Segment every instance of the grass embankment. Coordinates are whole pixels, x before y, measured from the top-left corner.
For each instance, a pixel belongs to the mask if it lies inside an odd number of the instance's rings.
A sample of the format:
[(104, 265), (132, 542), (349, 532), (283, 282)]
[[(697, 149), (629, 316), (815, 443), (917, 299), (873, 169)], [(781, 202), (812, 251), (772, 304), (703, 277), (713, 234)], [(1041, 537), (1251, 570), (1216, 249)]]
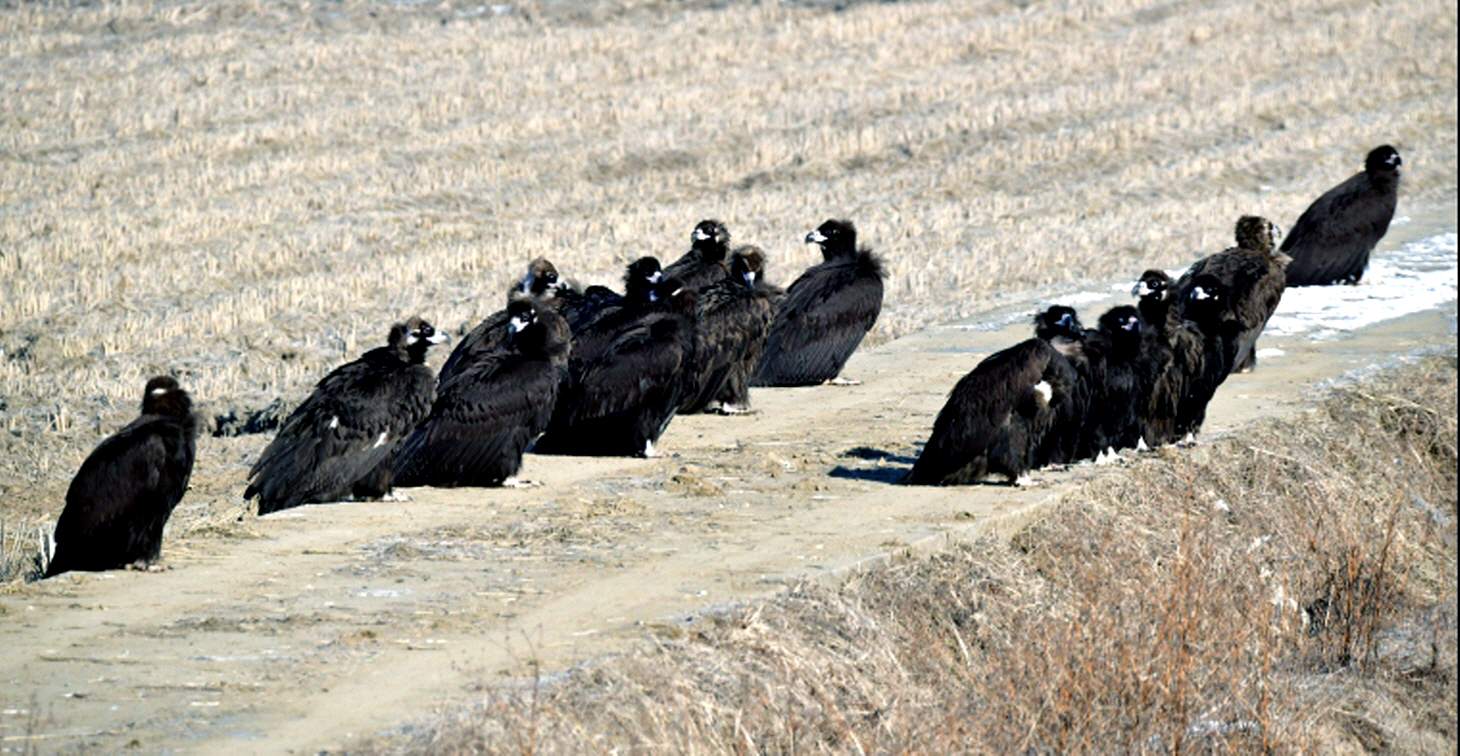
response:
[(1047, 752), (1224, 750), (1453, 752), (1456, 744), (1456, 360), (1431, 358), (1354, 387), (1337, 389), (1310, 414), (1249, 429), (1236, 437), (1192, 450), (1163, 450), (1081, 489), (1007, 542), (982, 541), (860, 573), (833, 589), (811, 582), (773, 598), (706, 615), (619, 656), (583, 665), (557, 678), (488, 683), (476, 704), (446, 711), (410, 735), (359, 745), (363, 752), (883, 752), (900, 751)]

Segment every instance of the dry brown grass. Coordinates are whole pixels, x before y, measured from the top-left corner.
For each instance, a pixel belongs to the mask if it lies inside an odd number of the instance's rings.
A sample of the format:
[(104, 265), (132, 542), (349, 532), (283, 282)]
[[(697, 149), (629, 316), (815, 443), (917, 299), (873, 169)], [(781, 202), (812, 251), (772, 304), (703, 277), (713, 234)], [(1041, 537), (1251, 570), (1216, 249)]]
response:
[[(320, 375), (380, 340), (389, 322), (416, 311), (457, 330), (498, 306), (499, 293), (527, 259), (544, 253), (584, 281), (612, 282), (622, 262), (641, 253), (677, 254), (693, 221), (712, 214), (773, 253), (774, 275), (784, 282), (814, 256), (798, 242), (804, 229), (831, 214), (853, 217), (892, 271), (885, 313), (869, 344), (1041, 289), (1126, 275), (1154, 263), (1172, 265), (1225, 244), (1232, 216), (1257, 210), (1287, 220), (1382, 138), (1406, 153), (1405, 207), (1454, 204), (1455, 9), (1439, 3), (1256, 10), (1235, 2), (1156, 14), (1124, 3), (1051, 8), (943, 2), (859, 6), (839, 13), (780, 6), (698, 8), (654, 5), (522, 3), (504, 17), (471, 15), (476, 7), (197, 2), (20, 4), (0, 8), (0, 378), (0, 510), (14, 527), (57, 513), (69, 477), (96, 442), (130, 419), (147, 376), (177, 373), (206, 415), (299, 400)], [(255, 440), (203, 443), (195, 485), (217, 494), (197, 513), (204, 525), (230, 517)]]
[(940, 1), (857, 5), (840, 12), (787, 5), (517, 2), (500, 15), (477, 5), (185, 0), (176, 2), (8, 3), (0, 9), (0, 373), (5, 429), (15, 436), (0, 481), (39, 493), (24, 506), (46, 506), (90, 444), (124, 421), (146, 376), (174, 371), (204, 405), (258, 407), (281, 395), (295, 402), (324, 371), (380, 341), (390, 323), (414, 311), (455, 330), (491, 311), (527, 259), (546, 254), (584, 282), (615, 282), (622, 263), (641, 254), (678, 255), (698, 218), (719, 216), (737, 237), (770, 250), (774, 278), (787, 281), (816, 256), (799, 242), (805, 230), (832, 214), (852, 217), (890, 265), (887, 308), (869, 344), (1041, 289), (1128, 276), (1151, 264), (1174, 265), (1227, 245), (1234, 216), (1259, 211), (1285, 223), (1383, 140), (1406, 154), (1405, 207), (1454, 206), (1456, 10), (1447, 3), (1297, 3), (1271, 9), (1234, 1), (1152, 9), (1137, 1), (1059, 5)]
[(449, 709), (405, 735), (358, 745), (361, 753), (764, 752), (1350, 752), (1450, 753), (1456, 747), (1456, 361), (1450, 356), (1412, 365), (1370, 383), (1337, 390), (1311, 415), (1265, 425), (1200, 450), (1158, 455), (1086, 487), (1008, 542), (984, 541), (857, 574), (834, 589), (810, 582), (775, 598), (704, 615), (658, 632), (640, 648), (545, 679), (487, 683), (474, 706)]

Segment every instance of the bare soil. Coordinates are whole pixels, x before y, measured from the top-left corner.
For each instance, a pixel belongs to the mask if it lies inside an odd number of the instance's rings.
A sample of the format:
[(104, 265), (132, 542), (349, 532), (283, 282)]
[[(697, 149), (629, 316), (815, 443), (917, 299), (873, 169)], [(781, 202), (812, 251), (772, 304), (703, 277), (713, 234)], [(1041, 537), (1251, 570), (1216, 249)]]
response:
[[(523, 474), (543, 485), (527, 490), (408, 489), (409, 502), (319, 505), (171, 534), (164, 550), (165, 572), (72, 574), (40, 583), (14, 584), (0, 600), (1, 737), (8, 748), (280, 753), (335, 749), (352, 737), (395, 729), (490, 680), (551, 672), (623, 648), (646, 631), (680, 623), (704, 608), (758, 597), (809, 574), (832, 578), (895, 553), (1015, 529), (1076, 484), (1105, 472), (1092, 464), (1043, 474), (1035, 487), (904, 488), (893, 483), (908, 469), (950, 385), (987, 353), (1027, 337), (1023, 320), (994, 331), (971, 326), (976, 321), (931, 328), (857, 353), (844, 373), (862, 385), (756, 391), (753, 416), (680, 416), (664, 437), (665, 458), (631, 459), (527, 457)], [(1422, 350), (1454, 344), (1454, 303), (1441, 310), (1394, 320), (1334, 341), (1265, 338), (1263, 345), (1285, 352), (1223, 385), (1209, 413), (1208, 438), (1230, 433), (1253, 421), (1302, 411), (1325, 382)], [(259, 438), (204, 440), (225, 458)], [(1386, 245), (1434, 230), (1428, 223), (1400, 227)], [(1081, 306), (1092, 314), (1123, 298)], [(1201, 447), (1157, 454), (1203, 454)]]

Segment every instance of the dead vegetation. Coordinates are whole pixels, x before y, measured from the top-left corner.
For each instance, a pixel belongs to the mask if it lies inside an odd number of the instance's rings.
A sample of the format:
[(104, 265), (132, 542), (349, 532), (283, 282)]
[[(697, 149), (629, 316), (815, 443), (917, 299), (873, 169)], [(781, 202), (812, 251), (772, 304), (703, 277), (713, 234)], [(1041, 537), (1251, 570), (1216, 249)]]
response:
[[(0, 454), (6, 508), (54, 513), (62, 486), (90, 447), (126, 419), (147, 376), (173, 372), (207, 412), (224, 415), (297, 402), (324, 372), (381, 341), (390, 323), (416, 312), (455, 332), (493, 310), (526, 261), (545, 254), (582, 283), (617, 283), (622, 265), (641, 254), (679, 255), (695, 222), (711, 215), (770, 254), (772, 279), (786, 283), (817, 256), (799, 240), (827, 216), (849, 216), (889, 265), (888, 301), (869, 345), (1025, 296), (1178, 264), (1227, 246), (1233, 217), (1257, 211), (1284, 225), (1382, 140), (1405, 153), (1403, 212), (1454, 201), (1455, 8), (1431, 2), (1334, 7), (1315, 1), (1261, 8), (1237, 1), (1154, 11), (1141, 2), (1055, 4), (994, 2), (810, 3), (442, 3), (159, 0), (152, 2), (3, 3), (0, 14), (0, 396), (8, 446)], [(199, 473), (242, 479), (243, 467), (202, 452)]]
[(1152, 752), (1452, 752), (1456, 744), (1456, 361), (1449, 357), (1426, 360), (1357, 386), (1337, 389), (1310, 415), (1262, 425), (1205, 448), (1154, 455), (1086, 487), (1007, 542), (982, 541), (860, 573), (834, 587), (808, 582), (775, 598), (702, 615), (658, 633), (636, 649), (547, 678), (484, 682), (483, 696), (472, 706), (448, 709), (403, 735), (357, 745), (357, 751), (386, 753), (689, 752)]

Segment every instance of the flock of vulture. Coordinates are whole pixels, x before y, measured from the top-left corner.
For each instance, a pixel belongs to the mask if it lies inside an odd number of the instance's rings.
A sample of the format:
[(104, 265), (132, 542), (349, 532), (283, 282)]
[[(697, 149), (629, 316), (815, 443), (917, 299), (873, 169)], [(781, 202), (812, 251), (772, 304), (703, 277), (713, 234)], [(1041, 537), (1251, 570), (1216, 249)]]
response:
[[(257, 498), (260, 515), (309, 503), (388, 497), (393, 486), (515, 486), (524, 454), (655, 456), (655, 444), (677, 413), (747, 411), (751, 386), (797, 386), (833, 382), (880, 312), (884, 277), (878, 257), (858, 245), (852, 222), (830, 219), (805, 237), (820, 246), (824, 258), (783, 290), (764, 281), (765, 252), (751, 245), (731, 249), (725, 225), (708, 219), (693, 228), (690, 250), (667, 267), (647, 256), (627, 266), (622, 294), (599, 285), (577, 290), (546, 260), (535, 260), (501, 309), (462, 337), (436, 376), (424, 365), (427, 349), (446, 339), (418, 316), (391, 327), (386, 344), (330, 372), (286, 419), (250, 470), (245, 499)], [(1175, 281), (1160, 270), (1145, 271), (1135, 288), (1139, 304), (1113, 307), (1086, 330), (1073, 309), (1057, 305), (1035, 316), (1035, 337), (987, 357), (955, 385), (905, 483), (958, 485), (998, 474), (1016, 483), (1033, 468), (1107, 457), (1120, 449), (1181, 442), (1198, 433), (1210, 398), (1231, 372), (1253, 367), (1257, 338), (1286, 286), (1357, 283), (1394, 213), (1401, 156), (1387, 144), (1369, 152), (1364, 170), (1321, 196), (1301, 215), (1279, 247), (1277, 228), (1263, 218), (1247, 215), (1237, 222), (1235, 247), (1198, 261)], [(164, 525), (186, 490), (194, 460), (196, 423), (188, 393), (170, 376), (147, 381), (138, 418), (99, 444), (71, 480), (44, 574), (149, 566), (159, 555)]]

